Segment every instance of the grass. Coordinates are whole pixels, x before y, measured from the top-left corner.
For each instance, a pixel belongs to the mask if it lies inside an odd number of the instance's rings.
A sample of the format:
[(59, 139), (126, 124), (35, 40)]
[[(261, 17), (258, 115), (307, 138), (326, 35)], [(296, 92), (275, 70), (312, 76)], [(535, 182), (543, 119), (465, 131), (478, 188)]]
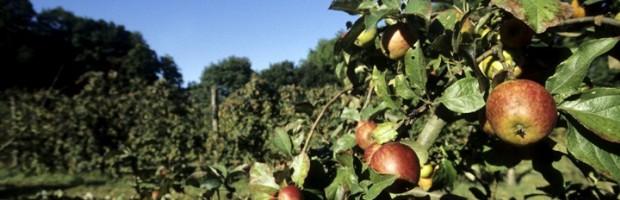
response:
[(72, 199), (73, 198), (78, 198), (92, 197), (98, 199), (134, 199), (137, 195), (131, 185), (131, 180), (126, 178), (120, 179), (115, 179), (95, 173), (81, 174), (72, 175), (68, 174), (55, 173), (36, 175), (32, 175), (14, 170), (6, 169), (0, 169), (0, 199), (23, 199), (40, 198), (42, 194), (48, 194), (54, 196)]

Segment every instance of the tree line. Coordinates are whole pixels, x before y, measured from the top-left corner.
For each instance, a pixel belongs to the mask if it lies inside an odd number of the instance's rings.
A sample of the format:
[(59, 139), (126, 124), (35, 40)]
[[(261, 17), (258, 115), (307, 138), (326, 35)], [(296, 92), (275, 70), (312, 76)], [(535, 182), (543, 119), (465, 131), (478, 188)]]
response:
[[(81, 17), (61, 8), (46, 10), (37, 13), (28, 0), (0, 0), (0, 55), (2, 70), (0, 74), (0, 135), (0, 165), (37, 172), (56, 171), (82, 172), (97, 170), (113, 174), (132, 173), (139, 174), (160, 165), (202, 160), (218, 162), (235, 158), (223, 163), (238, 163), (242, 160), (263, 158), (266, 154), (262, 149), (277, 123), (299, 117), (294, 113), (325, 100), (339, 83), (333, 72), (340, 58), (334, 57), (333, 50), (336, 39), (322, 39), (308, 54), (307, 58), (299, 62), (283, 61), (273, 63), (267, 68), (257, 72), (252, 69), (251, 61), (247, 57), (231, 56), (206, 66), (199, 82), (191, 82), (185, 86), (177, 65), (170, 55), (160, 56), (148, 45), (139, 32), (130, 31), (112, 22)], [(220, 111), (214, 114), (210, 101), (212, 85), (218, 87)], [(215, 132), (210, 122), (214, 116), (222, 116), (221, 131)], [(223, 145), (231, 142), (238, 142), (237, 146)], [(311, 109), (304, 118), (314, 115)], [(167, 144), (167, 148), (160, 148), (161, 143)]]

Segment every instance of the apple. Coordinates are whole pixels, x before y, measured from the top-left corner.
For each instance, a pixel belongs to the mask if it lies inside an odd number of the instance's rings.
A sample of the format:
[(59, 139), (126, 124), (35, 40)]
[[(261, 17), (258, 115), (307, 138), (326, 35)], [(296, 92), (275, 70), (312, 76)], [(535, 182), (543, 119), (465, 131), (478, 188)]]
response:
[(377, 28), (375, 27), (369, 27), (361, 32), (356, 38), (356, 39), (354, 42), (355, 45), (359, 47), (363, 47), (364, 46), (374, 39), (377, 33)]
[(586, 16), (586, 12), (584, 7), (581, 6), (578, 0), (572, 0), (571, 4), (572, 12), (573, 10), (572, 17), (573, 18), (579, 18), (584, 17)]
[(421, 178), (428, 178), (432, 177), (434, 170), (434, 169), (433, 165), (429, 164), (425, 164), (427, 165), (422, 166), (420, 174)]
[(508, 48), (518, 49), (526, 46), (530, 43), (533, 36), (534, 32), (528, 25), (524, 23), (520, 20), (515, 18), (511, 18), (503, 21), (500, 28), (500, 39), (503, 45)]
[(420, 178), (420, 180), (418, 182), (418, 186), (425, 191), (429, 191), (432, 186), (432, 178)]
[(504, 62), (502, 62), (495, 56), (491, 55), (484, 58), (478, 65), (478, 67), (485, 76), (492, 80), (497, 74), (504, 70), (504, 64), (508, 67), (512, 67), (512, 72), (511, 77), (519, 77), (522, 73), (521, 67), (517, 64), (513, 58), (512, 54), (506, 51), (502, 51), (502, 55), (504, 58)]
[(410, 29), (407, 25), (402, 23), (399, 23), (388, 27), (385, 31), (382, 36), (382, 48), (384, 52), (389, 58), (393, 60), (397, 60), (403, 57), (407, 51), (413, 44), (417, 37), (414, 31), (410, 30)]
[(391, 143), (386, 143), (380, 146), (372, 156), (369, 166), (380, 174), (388, 174), (397, 176), (398, 178), (394, 185), (390, 186), (390, 190), (397, 192), (406, 191), (417, 184), (420, 172), (420, 165), (419, 160), (415, 152), (410, 147), (398, 142), (389, 142)]
[(299, 189), (293, 185), (289, 185), (285, 187), (284, 187), (279, 190), (277, 199), (280, 200), (303, 200), (303, 197)]
[(355, 130), (355, 134), (356, 142), (360, 148), (365, 149), (366, 149), (376, 142), (374, 141), (372, 136), (373, 130), (378, 126), (372, 121), (359, 121)]
[(503, 82), (495, 87), (491, 92), (487, 100), (486, 111), (486, 118), (489, 122), (495, 134), (502, 140), (508, 143), (518, 146), (525, 146), (535, 143), (548, 135), (552, 130), (557, 120), (556, 106), (552, 96), (542, 85), (530, 80), (520, 79)]
[(151, 199), (154, 200), (159, 200), (160, 198), (160, 192), (157, 190), (153, 190), (151, 193)]
[(376, 144), (372, 144), (369, 148), (365, 149), (364, 153), (363, 158), (366, 163), (370, 163), (371, 160), (374, 153), (382, 146), (379, 144), (374, 143)]

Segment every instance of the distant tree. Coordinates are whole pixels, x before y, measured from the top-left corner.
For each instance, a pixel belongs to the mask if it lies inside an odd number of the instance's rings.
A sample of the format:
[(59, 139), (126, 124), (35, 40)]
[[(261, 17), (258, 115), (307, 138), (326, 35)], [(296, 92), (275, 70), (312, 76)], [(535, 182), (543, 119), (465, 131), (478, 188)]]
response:
[(237, 89), (241, 87), (250, 80), (251, 76), (254, 72), (251, 68), (251, 64), (248, 58), (242, 57), (231, 56), (216, 63), (212, 63), (206, 67), (202, 74), (201, 79), (201, 85), (208, 87), (213, 85), (217, 85), (223, 95), (226, 95)]
[(46, 10), (38, 14), (34, 12), (29, 1), (22, 0), (0, 0), (0, 63), (3, 67), (0, 73), (0, 89), (11, 88), (26, 88), (30, 89), (51, 88), (60, 89), (67, 93), (77, 93), (81, 90), (81, 86), (76, 84), (85, 73), (94, 71), (101, 72), (117, 71), (119, 76), (118, 84), (129, 84), (131, 79), (138, 78), (150, 83), (160, 79), (168, 79), (175, 77), (171, 82), (179, 84), (183, 81), (179, 76), (174, 76), (179, 73), (177, 67), (172, 59), (159, 57), (148, 45), (139, 33), (127, 31), (123, 26), (101, 20), (97, 20), (76, 16), (72, 13), (61, 8)]
[(173, 57), (169, 56), (170, 55), (166, 55), (162, 57), (161, 58), (160, 60), (161, 64), (161, 77), (163, 78), (169, 82), (179, 87), (180, 87), (183, 82), (182, 74), (179, 72), (177, 64), (174, 61)]
[(333, 39), (321, 39), (315, 48), (310, 50), (306, 59), (301, 62), (301, 66), (296, 71), (296, 77), (298, 78), (300, 86), (309, 87), (317, 87), (329, 84), (337, 84), (339, 83), (334, 73), (335, 65), (338, 61), (334, 55), (334, 48), (336, 40), (335, 38)]
[(281, 86), (287, 85), (296, 84), (297, 82), (295, 75), (295, 64), (292, 62), (287, 60), (280, 62), (271, 64), (269, 68), (265, 69), (260, 72), (260, 77), (265, 80), (271, 85), (275, 88), (279, 88)]

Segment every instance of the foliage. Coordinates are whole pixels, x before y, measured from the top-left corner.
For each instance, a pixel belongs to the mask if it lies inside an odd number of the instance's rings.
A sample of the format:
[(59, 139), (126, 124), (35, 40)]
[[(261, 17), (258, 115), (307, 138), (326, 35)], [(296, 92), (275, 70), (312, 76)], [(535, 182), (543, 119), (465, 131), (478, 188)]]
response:
[(290, 61), (283, 61), (271, 64), (268, 69), (265, 69), (260, 72), (260, 77), (265, 80), (269, 80), (269, 84), (273, 86), (271, 87), (277, 88), (281, 86), (294, 84), (298, 82), (295, 76), (295, 64)]
[(241, 87), (250, 80), (251, 75), (255, 73), (251, 68), (251, 64), (248, 58), (242, 57), (231, 56), (222, 60), (217, 63), (212, 63), (206, 67), (202, 74), (201, 79), (201, 85), (208, 86), (217, 85), (218, 87), (225, 96), (230, 93)]
[[(130, 179), (135, 192), (143, 199), (155, 194), (173, 199), (223, 198), (232, 199), (271, 199), (282, 186), (293, 184), (302, 189), (306, 199), (373, 199), (406, 198), (524, 199), (536, 197), (566, 199), (617, 199), (620, 192), (617, 166), (620, 159), (618, 128), (619, 79), (617, 68), (618, 49), (617, 24), (608, 20), (620, 10), (617, 2), (601, 9), (601, 1), (584, 1), (586, 11), (603, 15), (598, 18), (569, 19), (570, 8), (565, 2), (546, 0), (540, 4), (525, 0), (470, 1), (464, 2), (416, 0), (400, 1), (364, 1), (334, 0), (330, 8), (360, 15), (341, 37), (331, 40), (322, 40), (298, 67), (287, 61), (276, 63), (258, 75), (253, 72), (248, 58), (232, 56), (207, 66), (199, 83), (179, 89), (180, 77), (171, 57), (158, 58), (137, 35), (127, 33), (113, 24), (78, 18), (58, 9), (37, 14), (23, 1), (9, 4), (18, 19), (31, 19), (36, 15), (37, 21), (9, 19), (14, 27), (29, 27), (32, 23), (61, 22), (74, 28), (47, 27), (72, 32), (71, 40), (84, 50), (71, 55), (89, 70), (78, 74), (76, 92), (70, 96), (58, 89), (32, 90), (4, 89), (0, 98), (0, 163), (10, 169), (35, 174), (51, 172), (79, 173), (97, 171), (125, 180)], [(550, 135), (534, 145), (522, 147), (508, 145), (492, 134), (483, 132), (486, 98), (496, 85), (510, 79), (531, 79), (544, 86), (552, 94), (558, 109), (558, 122)], [(371, 137), (380, 143), (397, 141), (413, 148), (422, 166), (430, 166), (431, 172), (423, 178), (432, 184), (426, 188), (420, 185), (401, 193), (391, 189), (398, 177), (377, 173), (365, 160), (365, 151), (356, 147), (355, 128), (360, 120), (372, 120), (378, 124)], [(409, 28), (411, 36), (403, 58), (390, 58), (383, 40), (386, 28), (396, 25)], [(100, 40), (81, 38), (90, 26), (101, 27), (112, 35), (123, 35), (134, 43), (119, 42), (109, 45), (120, 54), (101, 53), (87, 42)], [(519, 20), (535, 34), (521, 46), (506, 46), (500, 36), (504, 20)], [(496, 75), (483, 74), (477, 64), (490, 56), (505, 63), (504, 51), (511, 53), (513, 65), (502, 65)], [(105, 58), (123, 67), (99, 71), (89, 59)], [(212, 113), (209, 86), (220, 87), (218, 113)], [(376, 31), (367, 44), (360, 44), (357, 37), (366, 29)], [(150, 78), (157, 69), (166, 72)], [(217, 127), (213, 127), (214, 115), (218, 121)], [(524, 72), (514, 73), (517, 66)]]

